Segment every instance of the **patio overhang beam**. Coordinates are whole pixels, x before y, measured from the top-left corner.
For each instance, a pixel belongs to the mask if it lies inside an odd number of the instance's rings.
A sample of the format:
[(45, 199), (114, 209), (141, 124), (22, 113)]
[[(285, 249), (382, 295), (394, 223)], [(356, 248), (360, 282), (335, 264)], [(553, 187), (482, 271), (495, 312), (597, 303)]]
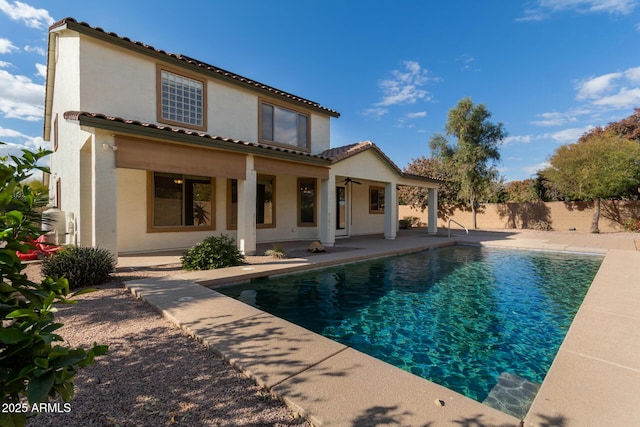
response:
[(163, 128), (163, 129), (102, 118), (89, 115), (82, 114), (76, 119), (81, 126), (92, 127), (113, 132), (162, 141), (220, 150), (275, 158), (302, 163), (328, 167), (331, 165), (329, 160), (309, 155), (285, 151), (286, 149), (274, 147), (259, 146), (246, 142), (234, 142), (234, 140), (202, 134), (179, 132), (171, 128)]

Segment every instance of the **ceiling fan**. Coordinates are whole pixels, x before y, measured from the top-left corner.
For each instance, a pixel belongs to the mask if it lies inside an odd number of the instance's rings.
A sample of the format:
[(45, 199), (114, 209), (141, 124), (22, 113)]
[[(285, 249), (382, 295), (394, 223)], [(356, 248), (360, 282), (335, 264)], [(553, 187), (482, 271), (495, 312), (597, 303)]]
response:
[(357, 181), (349, 177), (346, 177), (343, 182), (345, 184), (353, 183), (356, 184), (360, 185), (362, 183)]

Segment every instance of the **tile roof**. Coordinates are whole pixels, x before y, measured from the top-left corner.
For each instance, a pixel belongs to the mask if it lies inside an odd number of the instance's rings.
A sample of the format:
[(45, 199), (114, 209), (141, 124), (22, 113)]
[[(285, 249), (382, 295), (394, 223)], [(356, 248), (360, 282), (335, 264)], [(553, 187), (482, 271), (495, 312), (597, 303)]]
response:
[[(134, 120), (97, 113), (93, 113), (84, 111), (66, 111), (63, 116), (66, 120), (81, 121), (84, 119), (90, 119), (91, 123), (85, 123), (89, 125), (93, 124), (97, 127), (108, 127), (108, 123), (122, 124), (130, 126), (132, 130), (136, 127), (143, 129), (147, 129), (161, 133), (165, 131), (165, 135), (178, 135), (191, 136), (201, 138), (203, 143), (210, 142), (219, 142), (233, 144), (228, 148), (237, 147), (250, 147), (297, 156), (314, 159), (319, 163), (324, 163), (327, 159), (305, 152), (284, 147), (274, 146), (208, 134), (203, 132), (193, 131), (175, 127), (142, 122)], [(164, 136), (159, 133), (158, 137)]]
[(430, 181), (439, 183), (444, 181), (435, 178), (424, 176), (406, 173), (401, 170), (377, 145), (370, 141), (363, 141), (353, 144), (329, 149), (317, 155), (320, 157), (330, 160), (332, 164), (346, 159), (370, 149), (374, 150), (384, 160), (403, 177)]
[(99, 36), (103, 39), (130, 47), (142, 48), (150, 53), (172, 58), (183, 63), (196, 68), (206, 70), (216, 77), (235, 83), (241, 84), (246, 87), (268, 93), (273, 96), (281, 97), (304, 105), (320, 111), (336, 118), (340, 116), (339, 112), (322, 106), (318, 103), (292, 94), (217, 67), (184, 55), (167, 52), (153, 47), (144, 43), (132, 40), (112, 32), (107, 32), (99, 27), (92, 27), (85, 22), (79, 22), (73, 18), (67, 17), (51, 25), (49, 31), (65, 26), (70, 29), (95, 36)]
[[(292, 159), (297, 159), (321, 164), (326, 163), (333, 164), (356, 155), (367, 150), (372, 149), (386, 161), (399, 175), (407, 178), (438, 183), (444, 182), (435, 178), (405, 173), (371, 141), (364, 141), (349, 145), (329, 149), (316, 155), (292, 149), (219, 136), (165, 125), (160, 125), (85, 111), (66, 111), (63, 116), (66, 120), (91, 122), (83, 124), (93, 125), (99, 128), (108, 128), (111, 123), (129, 126), (133, 129), (148, 130), (157, 133), (157, 137), (180, 135), (196, 137), (201, 139), (203, 143), (212, 142), (230, 144), (229, 149), (241, 149), (245, 147), (264, 151), (259, 154), (268, 155), (265, 151), (271, 151), (275, 155), (284, 155)], [(217, 148), (228, 148), (224, 146)]]
[[(216, 148), (241, 149), (243, 147), (258, 150), (259, 154), (269, 155), (268, 151), (273, 152), (273, 155), (285, 155), (291, 159), (296, 159), (323, 164), (332, 164), (351, 157), (367, 150), (372, 149), (386, 161), (399, 175), (408, 178), (439, 183), (441, 180), (424, 176), (403, 173), (372, 141), (364, 141), (346, 146), (336, 147), (315, 155), (310, 153), (292, 149), (219, 136), (165, 125), (160, 125), (96, 113), (81, 111), (68, 111), (63, 114), (65, 120), (79, 121), (83, 124), (100, 128), (110, 128), (109, 124), (124, 125), (134, 134), (137, 127), (141, 131), (149, 130), (155, 133), (158, 138), (177, 135), (200, 138), (204, 146), (208, 142), (223, 143)], [(224, 144), (230, 144), (227, 148)]]

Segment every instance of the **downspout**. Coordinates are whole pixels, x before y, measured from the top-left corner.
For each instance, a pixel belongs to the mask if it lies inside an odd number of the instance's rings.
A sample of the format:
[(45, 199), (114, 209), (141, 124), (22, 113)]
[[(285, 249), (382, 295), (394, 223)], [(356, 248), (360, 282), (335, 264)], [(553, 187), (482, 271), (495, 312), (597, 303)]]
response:
[(50, 142), (52, 109), (54, 92), (55, 74), (56, 70), (57, 56), (58, 33), (59, 33), (67, 29), (67, 25), (65, 24), (49, 31), (48, 40), (47, 63), (46, 89), (45, 96), (44, 115), (43, 138), (46, 142)]
[(44, 112), (44, 118), (43, 139), (48, 142), (50, 141), (53, 97), (55, 77), (56, 50), (57, 34), (50, 31), (48, 39), (47, 65), (46, 86)]

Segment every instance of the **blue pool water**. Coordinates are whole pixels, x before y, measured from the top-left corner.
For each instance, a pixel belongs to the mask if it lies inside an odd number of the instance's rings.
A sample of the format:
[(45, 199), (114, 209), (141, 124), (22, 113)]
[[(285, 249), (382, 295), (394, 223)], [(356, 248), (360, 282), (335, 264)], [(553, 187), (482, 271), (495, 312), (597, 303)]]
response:
[(480, 401), (486, 398), (502, 373), (511, 373), (538, 384), (542, 382), (577, 311), (602, 261), (602, 257), (597, 256), (459, 246), (335, 267), (224, 288), (221, 292), (408, 371)]

